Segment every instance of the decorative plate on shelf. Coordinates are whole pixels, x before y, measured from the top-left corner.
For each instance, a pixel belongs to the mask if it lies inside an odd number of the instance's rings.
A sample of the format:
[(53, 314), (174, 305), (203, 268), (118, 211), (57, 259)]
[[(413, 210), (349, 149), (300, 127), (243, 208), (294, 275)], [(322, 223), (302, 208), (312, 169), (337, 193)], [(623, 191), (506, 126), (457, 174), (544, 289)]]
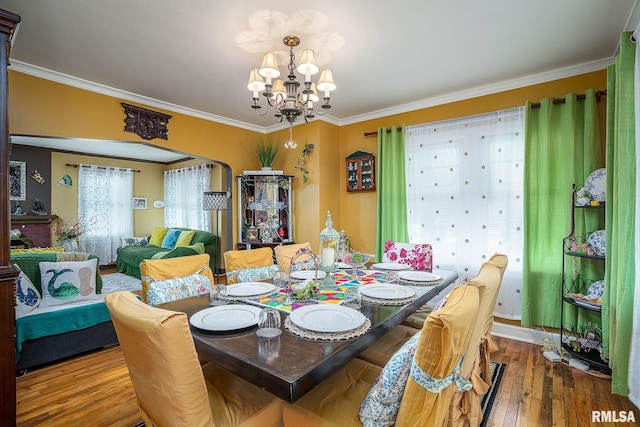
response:
[(589, 235), (587, 241), (587, 245), (592, 248), (597, 256), (605, 256), (606, 252), (606, 230), (598, 230)]
[(591, 300), (591, 299), (596, 300), (601, 300), (603, 295), (604, 289), (604, 281), (602, 280), (598, 280), (600, 281), (593, 282), (589, 288), (587, 293), (587, 297)]
[(570, 297), (574, 302), (575, 304), (583, 307), (592, 309), (597, 310), (601, 309), (602, 304), (601, 300), (590, 299), (588, 296), (584, 296), (580, 294), (571, 294)]
[(606, 168), (602, 168), (594, 171), (586, 178), (583, 190), (587, 192), (592, 196), (593, 200), (596, 200), (603, 203), (606, 199)]

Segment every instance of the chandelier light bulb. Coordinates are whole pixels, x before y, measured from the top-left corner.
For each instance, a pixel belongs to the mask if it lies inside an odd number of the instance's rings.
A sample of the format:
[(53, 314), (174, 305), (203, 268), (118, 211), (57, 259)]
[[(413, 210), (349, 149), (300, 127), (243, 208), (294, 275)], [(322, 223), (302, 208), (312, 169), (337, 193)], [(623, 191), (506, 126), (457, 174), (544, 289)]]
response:
[(313, 49), (304, 49), (301, 56), (299, 65), (296, 68), (299, 73), (305, 75), (305, 82), (311, 81), (311, 76), (317, 74), (319, 71), (319, 69), (315, 62), (315, 55)]
[(262, 64), (259, 70), (259, 74), (266, 79), (266, 84), (269, 85), (271, 84), (272, 80), (280, 76), (280, 72), (278, 68), (277, 59), (276, 54), (271, 52), (264, 55)]

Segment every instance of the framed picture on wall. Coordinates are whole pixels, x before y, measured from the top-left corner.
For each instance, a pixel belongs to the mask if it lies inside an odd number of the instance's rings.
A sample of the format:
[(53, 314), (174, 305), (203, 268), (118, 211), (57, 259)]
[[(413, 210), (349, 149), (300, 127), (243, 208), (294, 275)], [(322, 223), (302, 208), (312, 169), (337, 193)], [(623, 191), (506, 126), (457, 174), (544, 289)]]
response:
[(147, 198), (139, 197), (134, 197), (133, 200), (133, 209), (147, 209)]
[(26, 201), (26, 162), (16, 161), (10, 161), (9, 170), (9, 184), (10, 200), (22, 201)]

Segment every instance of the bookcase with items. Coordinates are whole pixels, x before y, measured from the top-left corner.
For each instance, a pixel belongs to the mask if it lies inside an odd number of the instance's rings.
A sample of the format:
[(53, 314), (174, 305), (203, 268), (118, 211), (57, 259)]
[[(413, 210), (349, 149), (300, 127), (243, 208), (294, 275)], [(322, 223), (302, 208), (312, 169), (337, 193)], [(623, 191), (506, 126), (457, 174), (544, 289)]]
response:
[(238, 192), (238, 224), (239, 248), (251, 249), (252, 243), (256, 246), (275, 245), (282, 243), (291, 243), (293, 238), (291, 216), (292, 207), (291, 188), (292, 176), (283, 175), (276, 172), (269, 174), (245, 174), (237, 176)]
[(588, 369), (606, 374), (612, 373), (603, 354), (601, 305), (604, 286), (604, 273), (606, 254), (605, 229), (598, 229), (578, 236), (576, 232), (576, 216), (581, 215), (585, 221), (600, 226), (604, 225), (605, 202), (595, 201), (580, 205), (576, 205), (576, 188), (574, 184), (571, 194), (571, 222), (569, 235), (563, 239), (562, 285), (561, 322), (560, 329), (562, 349), (566, 351), (570, 358), (576, 359), (588, 365)]
[(372, 154), (360, 151), (357, 151), (346, 158), (347, 184), (347, 192), (375, 190), (375, 159)]

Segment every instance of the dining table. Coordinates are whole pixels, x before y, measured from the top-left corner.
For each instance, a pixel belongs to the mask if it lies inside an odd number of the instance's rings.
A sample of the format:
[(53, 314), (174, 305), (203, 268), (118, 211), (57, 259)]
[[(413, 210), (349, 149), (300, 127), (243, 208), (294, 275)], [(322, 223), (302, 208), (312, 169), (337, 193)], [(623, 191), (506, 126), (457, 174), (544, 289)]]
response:
[[(262, 338), (256, 335), (257, 325), (230, 331), (212, 331), (190, 326), (197, 353), (200, 357), (229, 371), (289, 402), (295, 401), (359, 354), (454, 282), (459, 276), (455, 271), (433, 269), (433, 273), (441, 277), (440, 281), (427, 284), (411, 283), (410, 288), (416, 292), (413, 300), (394, 305), (375, 304), (363, 298), (360, 311), (370, 322), (371, 327), (358, 337), (336, 340), (322, 340), (306, 339), (291, 332), (285, 325), (286, 317), (292, 315), (286, 310), (280, 310), (282, 332), (277, 338)], [(345, 276), (345, 272), (336, 272), (332, 276), (339, 292), (341, 286), (367, 286), (373, 283), (384, 283), (385, 271), (361, 270), (356, 277)], [(209, 308), (209, 294), (201, 295), (165, 303), (158, 306), (165, 309), (186, 313), (189, 319), (195, 314)], [(274, 304), (267, 300), (256, 298), (230, 302), (266, 307)]]

